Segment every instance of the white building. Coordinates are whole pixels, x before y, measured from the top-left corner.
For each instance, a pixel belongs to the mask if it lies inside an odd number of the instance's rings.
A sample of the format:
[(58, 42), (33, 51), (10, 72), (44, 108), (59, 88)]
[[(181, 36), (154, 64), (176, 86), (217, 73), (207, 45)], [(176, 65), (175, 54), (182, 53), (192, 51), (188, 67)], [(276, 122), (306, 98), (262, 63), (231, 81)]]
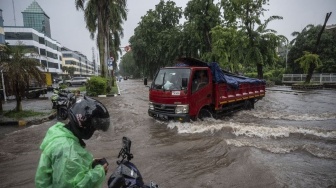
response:
[(95, 72), (95, 67), (94, 63), (87, 59), (87, 57), (79, 52), (71, 50), (65, 47), (62, 47), (61, 51), (63, 56), (62, 62), (62, 66), (72, 67), (76, 68), (75, 69), (74, 75), (77, 76), (89, 77), (90, 76), (96, 75)]
[(43, 71), (46, 72), (50, 72), (52, 75), (52, 77), (58, 77), (58, 75), (62, 73), (62, 61), (61, 44), (55, 40), (48, 37), (44, 34), (39, 32), (32, 28), (19, 27), (11, 26), (4, 26), (5, 36), (5, 40), (9, 45), (14, 46), (21, 44), (37, 53), (38, 55), (32, 57), (39, 61), (44, 68)]

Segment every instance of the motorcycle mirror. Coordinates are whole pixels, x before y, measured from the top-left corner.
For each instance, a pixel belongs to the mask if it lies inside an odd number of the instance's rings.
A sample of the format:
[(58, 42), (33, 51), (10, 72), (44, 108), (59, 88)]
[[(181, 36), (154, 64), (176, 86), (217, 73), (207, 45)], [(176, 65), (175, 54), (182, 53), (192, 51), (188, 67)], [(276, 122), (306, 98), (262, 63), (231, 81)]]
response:
[(131, 140), (129, 138), (125, 137), (124, 136), (122, 140), (123, 144), (123, 147), (128, 154), (130, 154), (131, 146)]

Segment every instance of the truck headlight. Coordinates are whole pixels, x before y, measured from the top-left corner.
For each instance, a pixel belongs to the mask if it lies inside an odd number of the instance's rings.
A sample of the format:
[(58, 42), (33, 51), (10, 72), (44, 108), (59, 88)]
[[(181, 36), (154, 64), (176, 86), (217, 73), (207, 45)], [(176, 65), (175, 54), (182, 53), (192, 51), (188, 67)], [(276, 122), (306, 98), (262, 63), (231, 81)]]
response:
[(152, 102), (149, 103), (149, 108), (150, 110), (154, 110), (154, 106)]
[(182, 113), (189, 113), (189, 105), (177, 105), (175, 109), (175, 113), (177, 114)]

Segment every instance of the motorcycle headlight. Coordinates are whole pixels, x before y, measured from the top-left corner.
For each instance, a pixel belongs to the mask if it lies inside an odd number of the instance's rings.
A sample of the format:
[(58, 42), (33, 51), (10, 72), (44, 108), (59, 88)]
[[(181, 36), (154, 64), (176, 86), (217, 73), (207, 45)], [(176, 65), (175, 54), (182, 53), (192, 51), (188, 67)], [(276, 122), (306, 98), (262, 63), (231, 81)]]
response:
[(154, 110), (154, 106), (152, 102), (149, 103), (149, 108), (150, 110)]
[(177, 105), (175, 109), (175, 113), (177, 114), (184, 113), (189, 113), (189, 105)]

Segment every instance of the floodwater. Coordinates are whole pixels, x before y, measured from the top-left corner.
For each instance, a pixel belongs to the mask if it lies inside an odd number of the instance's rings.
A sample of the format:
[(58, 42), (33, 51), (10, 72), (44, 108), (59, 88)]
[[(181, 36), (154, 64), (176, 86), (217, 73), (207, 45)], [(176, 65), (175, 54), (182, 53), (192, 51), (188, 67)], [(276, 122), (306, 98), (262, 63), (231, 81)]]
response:
[[(116, 167), (117, 156), (121, 147), (121, 140), (124, 135), (132, 140), (133, 161), (141, 172), (145, 182), (154, 181), (161, 187), (203, 187), (207, 188), (242, 187), (336, 187), (336, 90), (327, 90), (303, 92), (293, 91), (285, 87), (269, 88), (264, 99), (257, 102), (253, 110), (239, 112), (219, 120), (209, 119), (192, 123), (162, 122), (153, 119), (147, 115), (148, 103), (148, 87), (144, 86), (141, 80), (124, 80), (118, 83), (122, 95), (116, 97), (98, 98), (108, 107), (111, 117), (113, 126), (106, 132), (96, 132), (90, 140), (86, 141), (88, 150), (92, 152), (95, 158), (106, 157), (110, 164), (107, 176), (111, 174)], [(6, 134), (0, 141), (0, 187), (34, 187), (34, 177), (40, 153), (38, 148), (48, 128), (57, 121), (53, 120), (39, 125), (35, 125)]]

